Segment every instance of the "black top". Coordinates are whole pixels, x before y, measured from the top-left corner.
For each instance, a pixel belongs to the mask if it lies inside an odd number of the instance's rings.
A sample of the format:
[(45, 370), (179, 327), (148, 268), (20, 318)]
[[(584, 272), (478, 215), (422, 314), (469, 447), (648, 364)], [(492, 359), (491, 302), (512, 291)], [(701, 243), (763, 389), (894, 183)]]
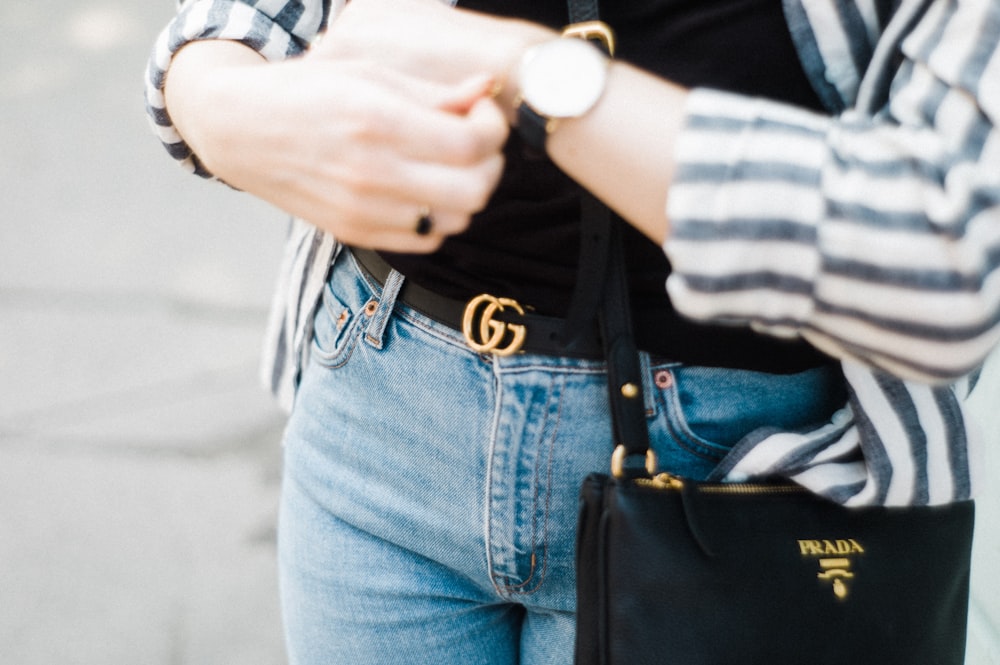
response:
[[(503, 177), (487, 208), (475, 216), (466, 233), (448, 239), (434, 255), (383, 254), (389, 263), (412, 280), (443, 295), (464, 300), (483, 292), (512, 297), (542, 313), (560, 317), (566, 312), (576, 278), (579, 248), (579, 187), (546, 158), (525, 147), (514, 132), (505, 147), (507, 163)], [(785, 101), (818, 110), (822, 108), (801, 68), (778, 0), (606, 0), (600, 5), (601, 17), (617, 33), (617, 57), (689, 87), (709, 87)], [(746, 329), (695, 324), (676, 315), (663, 288), (670, 267), (661, 249), (629, 226), (624, 239), (639, 346), (660, 356), (694, 364), (743, 367), (778, 372), (797, 371), (827, 361), (804, 342), (790, 343), (758, 335)], [(497, 14), (527, 18), (558, 29), (567, 23), (566, 0), (459, 0), (462, 7)]]

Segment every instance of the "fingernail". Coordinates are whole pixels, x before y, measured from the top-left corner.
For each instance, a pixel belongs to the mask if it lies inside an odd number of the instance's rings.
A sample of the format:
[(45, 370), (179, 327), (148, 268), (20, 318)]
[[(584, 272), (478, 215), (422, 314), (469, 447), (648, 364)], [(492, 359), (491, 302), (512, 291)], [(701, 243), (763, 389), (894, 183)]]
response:
[(467, 79), (466, 83), (469, 87), (481, 91), (483, 95), (488, 92), (492, 93), (493, 89), (497, 87), (497, 82), (495, 77), (490, 74), (478, 74)]

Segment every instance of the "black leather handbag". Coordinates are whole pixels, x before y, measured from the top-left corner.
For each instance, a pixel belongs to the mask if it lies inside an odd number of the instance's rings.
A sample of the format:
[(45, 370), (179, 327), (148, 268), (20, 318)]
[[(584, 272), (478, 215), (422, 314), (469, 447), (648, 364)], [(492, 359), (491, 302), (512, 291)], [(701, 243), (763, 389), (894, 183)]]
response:
[(963, 665), (965, 652), (974, 507), (972, 500), (940, 506), (845, 508), (794, 485), (777, 483), (735, 484), (694, 482), (656, 471), (644, 415), (639, 360), (631, 330), (626, 279), (616, 219), (585, 213), (584, 225), (605, 225), (609, 255), (599, 318), (608, 362), (609, 392), (615, 442), (610, 474), (591, 474), (581, 486), (577, 549), (577, 665), (732, 665), (813, 664), (834, 665)]
[(576, 665), (634, 665), (680, 663), (684, 665), (791, 664), (954, 665), (964, 664), (973, 510), (971, 501), (938, 507), (846, 509), (791, 486), (697, 484), (665, 476), (623, 478), (593, 474), (582, 485), (577, 563), (578, 593)]
[[(965, 653), (974, 508), (972, 500), (940, 506), (844, 508), (791, 484), (763, 482), (752, 484), (699, 483), (658, 472), (649, 446), (639, 358), (633, 335), (620, 228), (623, 223), (590, 194), (582, 192), (582, 265), (586, 267), (571, 306), (571, 321), (597, 309), (606, 358), (615, 449), (609, 474), (591, 474), (581, 485), (577, 549), (577, 607), (576, 665), (962, 665)], [(597, 20), (595, 0), (569, 0), (571, 21)]]
[(836, 665), (962, 665), (965, 652), (974, 507), (972, 500), (940, 506), (847, 508), (816, 496), (796, 485), (764, 482), (757, 484), (700, 483), (657, 472), (649, 446), (638, 355), (631, 330), (626, 279), (618, 230), (620, 222), (594, 206), (584, 206), (584, 228), (603, 227), (609, 251), (599, 316), (607, 360), (613, 432), (618, 445), (612, 457), (611, 474), (593, 474), (582, 482), (576, 562), (578, 610), (575, 656), (577, 665), (762, 665), (783, 664)]

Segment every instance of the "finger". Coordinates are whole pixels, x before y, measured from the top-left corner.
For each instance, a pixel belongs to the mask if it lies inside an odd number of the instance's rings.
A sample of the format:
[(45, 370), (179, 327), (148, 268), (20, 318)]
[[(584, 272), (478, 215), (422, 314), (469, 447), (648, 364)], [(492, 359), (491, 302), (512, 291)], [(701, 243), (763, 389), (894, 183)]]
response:
[(471, 216), (469, 212), (454, 208), (448, 200), (434, 201), (425, 199), (422, 191), (400, 199), (390, 194), (359, 196), (352, 188), (340, 186), (334, 182), (313, 182), (298, 185), (299, 192), (290, 193), (302, 204), (294, 213), (333, 233), (337, 236), (363, 242), (366, 236), (387, 233), (415, 233), (418, 227), (418, 220), (429, 210), (433, 221), (429, 235), (445, 236), (459, 233), (467, 229)]
[(438, 250), (447, 237), (439, 234), (419, 235), (413, 232), (401, 232), (381, 231), (379, 232), (365, 234), (357, 239), (353, 239), (349, 237), (339, 236), (338, 240), (350, 246), (403, 253), (427, 254)]
[(331, 231), (340, 241), (352, 246), (408, 253), (427, 253), (435, 251), (450, 235), (439, 231), (445, 216), (432, 211), (429, 216), (432, 221), (421, 234), (420, 213), (428, 212), (422, 209), (405, 226), (399, 226), (396, 220), (383, 220), (367, 225), (354, 222), (343, 225), (339, 224), (331, 228), (316, 224)]
[(461, 115), (467, 115), (474, 105), (482, 99), (491, 97), (496, 86), (496, 78), (486, 73), (472, 77), (443, 91), (443, 99), (437, 106), (442, 110)]
[[(473, 164), (502, 149), (509, 133), (508, 123), (493, 100), (485, 94), (493, 88), (489, 78), (476, 77), (454, 86), (419, 79), (397, 72), (380, 70), (377, 75), (384, 86), (385, 97), (370, 115), (371, 132), (412, 159), (458, 165)], [(466, 107), (469, 112), (462, 114), (451, 110)]]
[[(418, 214), (405, 218), (384, 218), (367, 222), (360, 218), (345, 219), (339, 216), (330, 217), (329, 210), (316, 212), (318, 216), (302, 215), (302, 217), (319, 228), (329, 232), (341, 242), (353, 246), (394, 251), (424, 253), (433, 252), (449, 235), (438, 231), (443, 225), (439, 223), (440, 217), (433, 212), (432, 216), (434, 221), (428, 233), (424, 234), (417, 234)], [(411, 205), (409, 210), (417, 210)]]
[(418, 200), (437, 210), (450, 210), (466, 214), (473, 214), (485, 208), (494, 192), (503, 172), (504, 158), (499, 153), (472, 167), (460, 168), (443, 165), (423, 163), (405, 165), (406, 174), (395, 183), (392, 195), (404, 200)]
[(472, 124), (473, 130), (482, 136), (484, 143), (488, 146), (494, 146), (498, 151), (502, 149), (508, 138), (510, 130), (506, 117), (495, 98), (491, 96), (485, 96), (478, 99), (470, 108), (466, 116), (467, 120)]
[(435, 235), (448, 236), (459, 234), (467, 229), (471, 220), (470, 214), (426, 206), (431, 221), (430, 228), (430, 233)]
[[(434, 162), (456, 166), (471, 166), (502, 151), (509, 133), (509, 127), (500, 114), (483, 111), (465, 116), (438, 111), (425, 110), (403, 115), (395, 125), (388, 129), (387, 141), (399, 147), (400, 153), (414, 160)], [(483, 103), (477, 102), (472, 109), (482, 108)], [(491, 102), (487, 102), (487, 106), (496, 106)]]
[[(316, 181), (313, 187), (343, 187), (351, 196), (343, 195), (343, 203), (360, 205), (376, 199), (397, 201), (404, 205), (418, 203), (439, 210), (451, 210), (467, 214), (477, 212), (485, 207), (494, 191), (503, 171), (504, 157), (499, 152), (472, 166), (462, 167), (430, 162), (402, 159), (390, 149), (367, 150), (350, 162), (350, 168), (331, 172), (325, 181)], [(392, 213), (379, 211), (379, 215)]]

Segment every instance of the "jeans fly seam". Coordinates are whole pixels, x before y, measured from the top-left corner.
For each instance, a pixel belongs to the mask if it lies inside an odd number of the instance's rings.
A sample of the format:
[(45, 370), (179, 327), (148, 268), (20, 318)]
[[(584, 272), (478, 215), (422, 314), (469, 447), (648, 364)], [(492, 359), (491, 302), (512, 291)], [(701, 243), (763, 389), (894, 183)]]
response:
[(485, 472), (483, 525), (484, 523), (484, 546), (487, 568), (487, 574), (492, 583), (497, 594), (503, 597), (504, 593), (494, 571), (492, 507), (493, 475), (494, 463), (497, 447), (498, 430), (500, 425), (503, 389), (502, 383), (496, 371), (496, 363), (493, 363), (494, 405), (493, 419), (488, 447), (487, 465)]
[[(549, 516), (551, 511), (553, 462), (555, 445), (561, 422), (562, 401), (561, 397), (562, 391), (557, 394), (554, 386), (555, 382), (555, 376), (551, 376), (551, 381), (553, 385), (552, 392), (557, 401), (555, 420), (551, 434), (548, 439), (546, 462), (546, 488), (544, 506), (542, 517), (542, 558), (538, 583), (530, 590), (523, 593), (532, 593), (542, 586), (545, 580), (547, 572), (548, 554), (548, 534)], [(538, 466), (536, 462), (536, 487), (541, 485), (537, 483), (538, 473)], [(533, 540), (537, 530), (537, 523), (533, 531)], [(537, 517), (533, 513), (533, 521)], [(533, 567), (532, 572), (532, 577), (535, 571)], [(536, 503), (537, 501), (537, 489), (536, 491)]]
[[(548, 519), (551, 507), (552, 463), (556, 439), (561, 421), (561, 409), (562, 405), (561, 394), (555, 394), (555, 375), (550, 375), (550, 394), (556, 395), (557, 405), (554, 427), (550, 435), (546, 437), (544, 435), (549, 418), (547, 410), (542, 429), (543, 435), (548, 441), (546, 460), (546, 489), (544, 496), (544, 502), (540, 500), (540, 464), (536, 460), (535, 469), (535, 494), (532, 507), (531, 549), (532, 553), (530, 573), (520, 584), (504, 584), (507, 593), (523, 595), (530, 595), (539, 589), (544, 582), (547, 574), (548, 545)], [(535, 554), (538, 544), (538, 523), (537, 506), (544, 503), (544, 509), (542, 514), (541, 559), (540, 564)], [(538, 572), (537, 582), (534, 580)]]

